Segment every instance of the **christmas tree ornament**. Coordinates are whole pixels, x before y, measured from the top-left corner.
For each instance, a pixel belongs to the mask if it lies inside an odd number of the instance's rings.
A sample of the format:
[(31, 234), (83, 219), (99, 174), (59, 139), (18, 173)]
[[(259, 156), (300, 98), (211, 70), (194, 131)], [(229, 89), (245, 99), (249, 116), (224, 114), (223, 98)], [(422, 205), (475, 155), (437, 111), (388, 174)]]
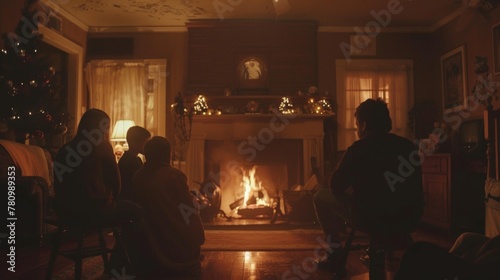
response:
[(35, 130), (32, 135), (33, 135), (33, 137), (40, 139), (46, 138), (45, 137), (45, 133), (41, 130)]
[(17, 95), (18, 93), (18, 89), (15, 87), (11, 87), (13, 88), (8, 89), (8, 94), (13, 97)]
[(52, 128), (52, 132), (53, 130), (54, 135), (61, 135), (65, 134), (68, 130), (67, 126), (63, 124), (59, 123), (57, 124), (55, 124)]
[(51, 76), (50, 75), (47, 71), (45, 71), (39, 74), (41, 75), (38, 76), (40, 83), (41, 81), (42, 86), (46, 86), (50, 81)]

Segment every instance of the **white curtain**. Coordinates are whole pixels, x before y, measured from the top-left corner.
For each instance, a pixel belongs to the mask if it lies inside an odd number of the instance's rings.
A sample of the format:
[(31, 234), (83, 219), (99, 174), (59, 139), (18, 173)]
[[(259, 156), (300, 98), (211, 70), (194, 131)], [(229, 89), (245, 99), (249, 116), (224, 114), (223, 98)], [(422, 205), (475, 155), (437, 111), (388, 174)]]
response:
[[(144, 63), (130, 62), (102, 62), (94, 61), (87, 64), (86, 71), (86, 75), (89, 94), (89, 102), (90, 108), (95, 108), (103, 110), (110, 116), (112, 127), (119, 119), (133, 120), (136, 124), (147, 128), (152, 123), (152, 119), (146, 120), (146, 115), (148, 111), (148, 105), (151, 106), (151, 100), (148, 100), (147, 88), (146, 88), (148, 69)], [(153, 117), (150, 114), (149, 118)]]
[(357, 106), (362, 102), (370, 98), (381, 98), (387, 102), (392, 122), (392, 131), (390, 132), (406, 137), (409, 135), (407, 125), (407, 115), (411, 94), (409, 78), (412, 72), (407, 65), (380, 65), (376, 66), (356, 65), (345, 65), (343, 81), (344, 87), (337, 95), (339, 128), (338, 131), (339, 150), (344, 150), (358, 139), (356, 132), (354, 113)]

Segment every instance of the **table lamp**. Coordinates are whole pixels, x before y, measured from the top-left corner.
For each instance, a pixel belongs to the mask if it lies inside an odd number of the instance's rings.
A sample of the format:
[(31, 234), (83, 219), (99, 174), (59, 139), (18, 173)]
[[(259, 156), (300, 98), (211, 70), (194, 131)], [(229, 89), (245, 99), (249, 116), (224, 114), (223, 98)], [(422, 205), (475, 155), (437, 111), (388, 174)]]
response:
[[(118, 120), (115, 124), (111, 138), (111, 141), (116, 142), (114, 149), (115, 154), (118, 158), (122, 155), (124, 151), (128, 150), (128, 145), (126, 141), (126, 136), (127, 132), (130, 127), (135, 126), (135, 122), (132, 120)], [(122, 145), (123, 142), (123, 147)]]

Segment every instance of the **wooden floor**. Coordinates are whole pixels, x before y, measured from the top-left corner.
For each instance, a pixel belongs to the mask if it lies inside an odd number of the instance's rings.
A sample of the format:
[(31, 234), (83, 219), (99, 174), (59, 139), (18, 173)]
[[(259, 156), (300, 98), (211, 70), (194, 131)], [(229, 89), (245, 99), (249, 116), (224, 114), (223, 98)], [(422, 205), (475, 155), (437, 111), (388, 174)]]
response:
[[(332, 279), (332, 273), (318, 269), (312, 264), (311, 259), (315, 257), (311, 250), (288, 250), (286, 251), (203, 251), (202, 267), (203, 279), (208, 280), (244, 280), (263, 279), (267, 280), (294, 279)], [(44, 279), (50, 252), (48, 243), (40, 248), (27, 247), (18, 249), (16, 253), (16, 273), (6, 271), (6, 254), (2, 253), (0, 260), (2, 264), (2, 271), (0, 271), (0, 279), (25, 280), (31, 280)], [(229, 230), (233, 227), (239, 230), (246, 228), (259, 229), (257, 228), (271, 227), (284, 230), (291, 229), (290, 225), (283, 224), (269, 225), (268, 221), (232, 221), (232, 225), (225, 221), (218, 223), (206, 224), (206, 230), (220, 229)], [(349, 275), (346, 279), (352, 279), (359, 280), (368, 279), (367, 273), (368, 269), (360, 260), (363, 251), (354, 251), (349, 256), (347, 267)], [(454, 237), (428, 229), (418, 229), (415, 240), (423, 240), (430, 241), (448, 249), (453, 243)], [(59, 275), (64, 271), (70, 274), (65, 278), (53, 278), (59, 280), (72, 279), (73, 263), (62, 257), (58, 257), (53, 275)], [(83, 279), (133, 279), (122, 277), (103, 277), (94, 275)], [(112, 243), (114, 238), (107, 236), (107, 242)], [(73, 246), (75, 243), (68, 242), (65, 246)], [(100, 258), (94, 258), (94, 262), (101, 262)], [(305, 225), (305, 227), (319, 227), (316, 225)], [(265, 239), (265, 229), (261, 236)], [(294, 227), (301, 227), (300, 224)], [(84, 272), (86, 267), (84, 263)]]

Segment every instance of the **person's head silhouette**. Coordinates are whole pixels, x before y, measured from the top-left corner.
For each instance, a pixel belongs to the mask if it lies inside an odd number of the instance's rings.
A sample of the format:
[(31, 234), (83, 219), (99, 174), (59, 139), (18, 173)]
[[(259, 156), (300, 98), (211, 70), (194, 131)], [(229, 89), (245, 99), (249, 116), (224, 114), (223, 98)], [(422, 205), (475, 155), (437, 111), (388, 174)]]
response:
[(357, 108), (355, 114), (358, 137), (362, 139), (369, 135), (376, 134), (383, 134), (388, 133), (392, 128), (392, 122), (387, 105), (382, 99), (378, 98), (376, 99), (368, 99), (360, 104)]
[(155, 136), (148, 140), (144, 146), (144, 154), (146, 158), (146, 163), (170, 163), (171, 151), (171, 146), (168, 140), (164, 137), (159, 136)]
[(126, 137), (127, 142), (129, 146), (129, 152), (131, 152), (135, 154), (144, 152), (144, 146), (147, 140), (151, 137), (151, 133), (146, 129), (140, 126), (133, 126), (128, 129)]

